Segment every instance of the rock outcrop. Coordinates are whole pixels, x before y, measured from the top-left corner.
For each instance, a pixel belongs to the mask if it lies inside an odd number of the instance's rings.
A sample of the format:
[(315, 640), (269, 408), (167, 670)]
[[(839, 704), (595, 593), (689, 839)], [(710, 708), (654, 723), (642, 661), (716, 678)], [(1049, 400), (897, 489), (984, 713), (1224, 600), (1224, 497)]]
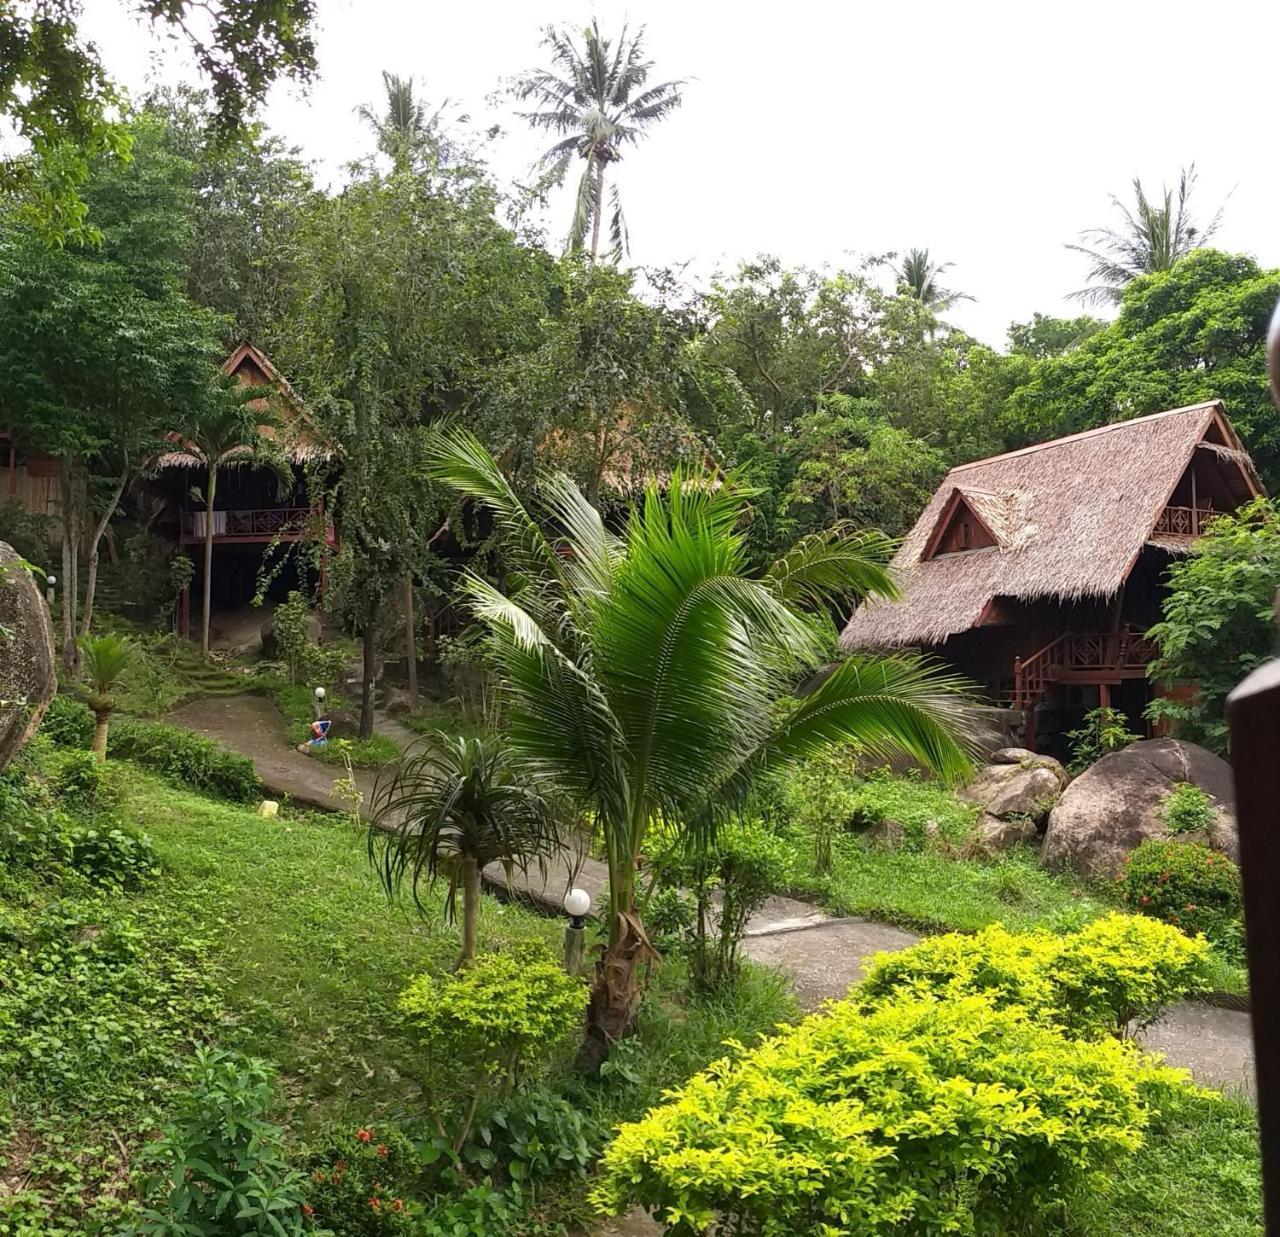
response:
[(977, 831), (977, 840), (986, 850), (1003, 850), (1035, 838), (1068, 781), (1065, 771), (1058, 761), (1018, 748), (1003, 748), (992, 754), (992, 763), (981, 768), (961, 794), (982, 809)]
[(1072, 782), (1051, 812), (1042, 850), (1042, 863), (1049, 867), (1070, 869), (1086, 876), (1111, 876), (1120, 871), (1126, 854), (1145, 839), (1169, 836), (1162, 812), (1168, 794), (1179, 782), (1195, 784), (1214, 801), (1219, 818), (1207, 835), (1191, 835), (1190, 840), (1203, 841), (1238, 861), (1238, 841), (1231, 770), (1227, 762), (1206, 749), (1179, 739), (1143, 740), (1107, 755)]
[(13, 549), (0, 541), (0, 770), (7, 765), (34, 733), (57, 687), (52, 626), (47, 606), (38, 586)]

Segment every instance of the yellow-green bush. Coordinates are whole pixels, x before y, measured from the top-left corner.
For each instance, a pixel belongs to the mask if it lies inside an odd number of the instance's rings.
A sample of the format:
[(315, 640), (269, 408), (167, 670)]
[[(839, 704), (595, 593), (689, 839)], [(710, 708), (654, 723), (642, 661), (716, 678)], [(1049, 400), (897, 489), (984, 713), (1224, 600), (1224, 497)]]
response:
[(1098, 1172), (1137, 1150), (1150, 1115), (1147, 1098), (1180, 1082), (1182, 1075), (1150, 1064), (1128, 1041), (1071, 1039), (1012, 1004), (1001, 1009), (990, 994), (946, 999), (904, 997), (867, 1010), (854, 999), (840, 1002), (748, 1050), (737, 1047), (636, 1122), (624, 1125), (604, 1154), (594, 1201), (608, 1215), (637, 1203), (653, 1211), (673, 1234), (702, 1234), (713, 1222), (742, 1237), (779, 1237), (1009, 1231), (1011, 1225), (1061, 1207)]
[(1010, 933), (997, 924), (973, 935), (951, 934), (934, 937), (899, 953), (878, 955), (855, 996), (867, 1006), (905, 995), (949, 998), (986, 992), (998, 1007), (1023, 1006), (1031, 1017), (1075, 1035), (1092, 1038), (1114, 1034), (1128, 1022), (1149, 1020), (1164, 1006), (1205, 985), (1210, 950), (1204, 941), (1190, 938), (1167, 925), (1145, 917), (1114, 914), (1093, 921), (1078, 932), (1060, 936), (1044, 933)]

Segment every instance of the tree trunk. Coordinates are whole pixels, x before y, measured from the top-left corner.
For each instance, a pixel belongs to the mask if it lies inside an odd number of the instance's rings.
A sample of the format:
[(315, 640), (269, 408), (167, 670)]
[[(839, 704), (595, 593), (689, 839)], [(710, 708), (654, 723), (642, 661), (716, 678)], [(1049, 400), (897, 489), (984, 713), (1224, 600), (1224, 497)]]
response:
[(616, 1043), (633, 1031), (643, 994), (641, 979), (642, 967), (658, 961), (658, 956), (649, 942), (642, 923), (634, 911), (618, 913), (615, 921), (612, 941), (599, 960), (588, 1007), (585, 1037), (578, 1054), (578, 1067), (585, 1072), (596, 1074)]
[(604, 172), (605, 164), (598, 160), (596, 169), (594, 199), (594, 212), (591, 253), (593, 262), (597, 260), (604, 201)]
[(404, 627), (407, 665), (407, 689), (411, 711), (416, 712), (418, 705), (419, 688), (418, 679), (417, 648), (412, 573), (406, 573), (403, 584)]
[(99, 763), (105, 763), (106, 758), (110, 710), (98, 710), (95, 715), (95, 727), (91, 747), (91, 751)]
[(210, 629), (214, 502), (217, 476), (217, 462), (210, 461), (208, 465), (208, 477), (206, 491), (204, 539), (203, 583), (201, 625), (201, 652), (203, 657), (208, 658), (210, 650)]
[(481, 883), (481, 874), (478, 862), (474, 857), (463, 858), (463, 914), (462, 947), (456, 968), (460, 968), (474, 958), (476, 951), (476, 933)]
[(369, 739), (374, 733), (374, 688), (376, 676), (377, 609), (367, 617), (362, 636), (362, 695), (359, 734), (360, 739)]
[(60, 462), (60, 481), (62, 516), (61, 576), (60, 583), (62, 590), (61, 621), (62, 653), (64, 664), (70, 673), (76, 673), (78, 662), (76, 640), (78, 590), (77, 579), (78, 540), (77, 535), (78, 523), (75, 498), (74, 460), (65, 456)]
[(94, 528), (90, 542), (90, 548), (87, 561), (87, 574), (83, 615), (80, 622), (80, 632), (87, 635), (90, 630), (94, 608), (100, 544), (116, 506), (119, 502), (128, 477), (129, 470), (126, 464), (116, 484), (103, 515)]

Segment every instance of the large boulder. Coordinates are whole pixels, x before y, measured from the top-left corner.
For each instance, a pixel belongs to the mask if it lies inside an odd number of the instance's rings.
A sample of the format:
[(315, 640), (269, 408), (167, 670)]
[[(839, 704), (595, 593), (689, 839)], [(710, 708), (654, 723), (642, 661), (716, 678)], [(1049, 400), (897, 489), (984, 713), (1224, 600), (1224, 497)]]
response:
[(980, 806), (985, 813), (1000, 819), (1028, 819), (1038, 823), (1043, 822), (1058, 799), (1067, 780), (1064, 770), (1057, 761), (1017, 749), (1002, 749), (996, 756), (1017, 753), (1018, 759), (1011, 762), (995, 763), (982, 767), (961, 793), (966, 798)]
[(1162, 812), (1167, 795), (1178, 783), (1192, 783), (1208, 794), (1218, 808), (1218, 819), (1208, 836), (1196, 837), (1238, 861), (1238, 840), (1231, 769), (1227, 762), (1205, 749), (1184, 741), (1165, 738), (1141, 741), (1105, 756), (1070, 783), (1050, 815), (1042, 851), (1042, 862), (1046, 867), (1067, 868), (1091, 877), (1118, 874), (1129, 851), (1146, 839), (1168, 836)]
[(34, 733), (57, 687), (52, 626), (47, 606), (37, 584), (9, 544), (0, 542), (0, 770), (6, 766)]

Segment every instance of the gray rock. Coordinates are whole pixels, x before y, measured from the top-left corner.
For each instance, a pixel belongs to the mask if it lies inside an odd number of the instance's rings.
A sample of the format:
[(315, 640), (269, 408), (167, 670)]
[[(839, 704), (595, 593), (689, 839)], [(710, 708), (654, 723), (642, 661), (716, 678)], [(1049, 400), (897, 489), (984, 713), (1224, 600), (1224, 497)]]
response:
[(1011, 817), (1026, 818), (1038, 823), (1045, 819), (1061, 793), (1063, 783), (1057, 762), (1043, 763), (1039, 762), (1032, 764), (994, 764), (983, 767), (961, 793), (964, 797), (977, 804), (991, 816), (1007, 819)]
[(877, 844), (890, 849), (900, 846), (905, 839), (906, 833), (905, 825), (896, 820), (886, 818), (872, 825), (865, 830), (864, 837)]
[(1202, 747), (1183, 741), (1166, 738), (1140, 741), (1104, 757), (1070, 783), (1050, 815), (1041, 861), (1051, 868), (1068, 868), (1088, 876), (1114, 875), (1121, 869), (1126, 854), (1144, 840), (1169, 836), (1161, 813), (1170, 789), (1183, 781), (1199, 786), (1218, 807), (1218, 820), (1208, 836), (1196, 837), (1238, 861), (1239, 853), (1231, 770), (1227, 762)]
[(25, 745), (35, 731), (57, 687), (52, 625), (46, 603), (36, 582), (28, 570), (18, 565), (21, 559), (8, 544), (0, 542), (0, 769), (4, 768)]
[(988, 763), (993, 764), (1013, 764), (1032, 763), (1045, 758), (1027, 749), (1019, 747), (1003, 747), (991, 753)]
[(1004, 820), (984, 812), (977, 824), (974, 837), (979, 848), (988, 852), (1004, 851), (1035, 840), (1039, 834), (1035, 821), (1026, 817)]

